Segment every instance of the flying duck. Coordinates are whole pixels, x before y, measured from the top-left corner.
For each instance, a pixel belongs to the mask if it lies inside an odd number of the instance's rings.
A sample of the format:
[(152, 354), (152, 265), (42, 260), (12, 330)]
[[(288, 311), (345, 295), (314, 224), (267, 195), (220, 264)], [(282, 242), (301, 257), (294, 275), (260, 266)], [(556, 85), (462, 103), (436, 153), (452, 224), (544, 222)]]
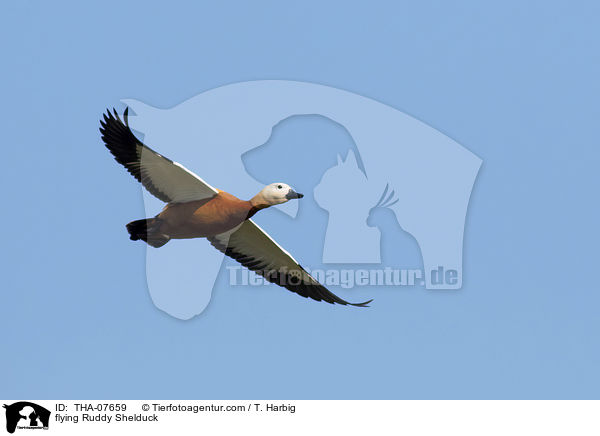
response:
[(151, 149), (136, 138), (128, 125), (128, 107), (123, 114), (124, 123), (115, 111), (108, 110), (100, 122), (102, 139), (117, 162), (121, 164), (153, 195), (167, 204), (161, 212), (153, 218), (132, 221), (126, 225), (131, 240), (142, 240), (152, 247), (161, 247), (173, 239), (206, 238), (212, 246), (269, 281), (307, 298), (332, 304), (366, 307), (372, 300), (361, 303), (350, 303), (333, 294), (309, 274), (297, 261), (250, 218), (260, 210), (295, 199), (304, 197), (285, 183), (273, 183), (265, 187), (249, 201), (239, 199), (233, 195), (215, 188), (177, 162), (172, 161)]

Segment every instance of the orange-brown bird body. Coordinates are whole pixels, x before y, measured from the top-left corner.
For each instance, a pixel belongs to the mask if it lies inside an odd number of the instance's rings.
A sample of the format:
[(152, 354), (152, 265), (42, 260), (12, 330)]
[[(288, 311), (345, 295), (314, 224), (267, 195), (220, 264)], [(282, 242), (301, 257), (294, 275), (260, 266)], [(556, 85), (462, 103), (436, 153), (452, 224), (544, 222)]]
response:
[(161, 213), (156, 216), (160, 223), (154, 230), (158, 232), (169, 235), (171, 239), (182, 239), (212, 236), (223, 233), (234, 228), (253, 215), (261, 207), (252, 205), (252, 201), (244, 201), (225, 191), (221, 191), (211, 198), (207, 199), (182, 203), (168, 203)]

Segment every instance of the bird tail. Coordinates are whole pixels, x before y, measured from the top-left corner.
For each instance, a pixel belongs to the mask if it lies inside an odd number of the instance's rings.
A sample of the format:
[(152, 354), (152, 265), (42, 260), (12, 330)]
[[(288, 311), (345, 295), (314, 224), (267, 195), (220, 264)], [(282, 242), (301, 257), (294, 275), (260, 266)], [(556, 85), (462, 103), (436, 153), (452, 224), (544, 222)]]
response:
[(158, 248), (166, 244), (170, 240), (170, 236), (157, 232), (160, 222), (159, 218), (151, 218), (147, 219), (144, 219), (133, 221), (127, 224), (126, 227), (130, 235), (130, 240), (142, 240), (153, 247)]

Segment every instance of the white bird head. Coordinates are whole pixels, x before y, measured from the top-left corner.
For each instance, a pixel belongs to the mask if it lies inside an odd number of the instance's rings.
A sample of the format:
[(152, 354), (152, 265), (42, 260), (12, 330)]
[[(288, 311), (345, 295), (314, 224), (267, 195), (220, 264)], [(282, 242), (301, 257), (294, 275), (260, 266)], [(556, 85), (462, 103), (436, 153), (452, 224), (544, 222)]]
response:
[(284, 203), (292, 199), (298, 199), (303, 197), (303, 194), (298, 193), (292, 188), (288, 185), (284, 183), (273, 183), (268, 185), (261, 190), (257, 196), (260, 196), (265, 203), (270, 206)]

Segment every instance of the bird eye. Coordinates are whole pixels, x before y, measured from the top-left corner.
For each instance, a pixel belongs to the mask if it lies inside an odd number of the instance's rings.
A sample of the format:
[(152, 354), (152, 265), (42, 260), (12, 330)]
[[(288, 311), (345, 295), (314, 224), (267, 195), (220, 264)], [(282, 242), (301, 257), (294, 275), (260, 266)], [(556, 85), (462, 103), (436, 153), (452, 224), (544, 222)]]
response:
[(278, 189), (282, 189), (282, 185), (278, 185)]

